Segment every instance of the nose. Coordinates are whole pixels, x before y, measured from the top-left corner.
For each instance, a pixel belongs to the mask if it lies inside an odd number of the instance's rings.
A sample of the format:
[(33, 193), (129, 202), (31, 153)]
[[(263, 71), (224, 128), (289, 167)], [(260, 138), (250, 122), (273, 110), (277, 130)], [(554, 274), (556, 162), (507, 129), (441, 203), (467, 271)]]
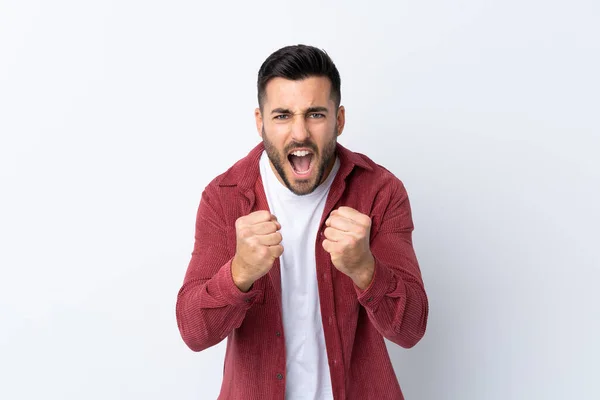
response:
[(301, 143), (305, 141), (310, 137), (310, 133), (308, 129), (308, 126), (305, 120), (302, 116), (297, 116), (294, 120), (291, 127), (291, 135), (293, 140)]

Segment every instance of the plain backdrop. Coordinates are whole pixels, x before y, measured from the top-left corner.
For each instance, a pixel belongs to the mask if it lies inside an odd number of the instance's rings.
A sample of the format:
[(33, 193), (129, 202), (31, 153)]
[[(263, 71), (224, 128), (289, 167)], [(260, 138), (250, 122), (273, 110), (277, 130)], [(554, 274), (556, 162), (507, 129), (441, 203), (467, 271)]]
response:
[(221, 382), (224, 342), (199, 354), (188, 349), (179, 336), (175, 318), (175, 302), (193, 247), (195, 215), (203, 187), (260, 141), (254, 126), (256, 72), (267, 55), (284, 45), (303, 43), (326, 49), (342, 75), (342, 102), (347, 110), (347, 126), (339, 142), (387, 167), (404, 182), (412, 202), (415, 245), (430, 302), (429, 326), (424, 339), (410, 351), (387, 343), (402, 388), (408, 400), (600, 399), (600, 258), (599, 254), (600, 194), (600, 3), (596, 0), (549, 1), (521, 0), (274, 2), (0, 0), (0, 398), (4, 400), (216, 399)]

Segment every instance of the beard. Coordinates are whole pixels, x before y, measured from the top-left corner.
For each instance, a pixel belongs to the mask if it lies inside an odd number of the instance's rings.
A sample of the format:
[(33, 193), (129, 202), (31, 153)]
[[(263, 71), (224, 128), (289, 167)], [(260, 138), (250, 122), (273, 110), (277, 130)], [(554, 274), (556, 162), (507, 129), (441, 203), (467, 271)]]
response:
[[(291, 142), (281, 153), (268, 138), (263, 125), (262, 132), (262, 136), (264, 147), (270, 161), (287, 188), (296, 195), (306, 195), (312, 193), (322, 182), (327, 177), (324, 177), (326, 170), (334, 161), (336, 148), (338, 128), (336, 123), (330, 142), (329, 140), (320, 152), (316, 144), (309, 140), (305, 142)], [(295, 148), (309, 148), (313, 153), (313, 162), (316, 163), (312, 168), (316, 171), (312, 178), (304, 179), (296, 179), (292, 176), (287, 176), (284, 165), (288, 164), (289, 168), (292, 168), (287, 158), (287, 154)]]

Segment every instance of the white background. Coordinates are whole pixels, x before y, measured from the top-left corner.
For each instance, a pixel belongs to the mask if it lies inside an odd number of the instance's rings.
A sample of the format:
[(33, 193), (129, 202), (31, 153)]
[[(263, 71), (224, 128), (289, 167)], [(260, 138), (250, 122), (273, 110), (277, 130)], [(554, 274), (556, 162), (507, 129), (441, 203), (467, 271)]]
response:
[(414, 241), (431, 305), (427, 336), (412, 350), (389, 346), (400, 383), (408, 400), (600, 399), (600, 259), (599, 254), (600, 151), (600, 4), (596, 1), (481, 0), (392, 2), (264, 2), (0, 0), (0, 399), (34, 399), (216, 399), (221, 380), (224, 343), (200, 353), (192, 353), (180, 339), (175, 319), (175, 302), (192, 250), (196, 209), (204, 186), (259, 142), (253, 120), (257, 68), (268, 55), (283, 45), (305, 43), (325, 49), (336, 62), (342, 77), (342, 102), (347, 108), (347, 127), (339, 142), (389, 168), (405, 183), (412, 203), (415, 224)]

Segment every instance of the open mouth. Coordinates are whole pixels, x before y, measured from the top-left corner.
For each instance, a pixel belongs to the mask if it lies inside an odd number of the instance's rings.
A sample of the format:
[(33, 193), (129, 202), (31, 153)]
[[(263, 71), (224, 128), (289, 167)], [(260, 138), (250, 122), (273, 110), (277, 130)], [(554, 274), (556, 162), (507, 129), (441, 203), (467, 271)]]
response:
[(292, 168), (292, 169), (297, 177), (304, 177), (309, 176), (312, 170), (314, 155), (312, 151), (308, 150), (294, 150), (288, 154), (288, 159)]

